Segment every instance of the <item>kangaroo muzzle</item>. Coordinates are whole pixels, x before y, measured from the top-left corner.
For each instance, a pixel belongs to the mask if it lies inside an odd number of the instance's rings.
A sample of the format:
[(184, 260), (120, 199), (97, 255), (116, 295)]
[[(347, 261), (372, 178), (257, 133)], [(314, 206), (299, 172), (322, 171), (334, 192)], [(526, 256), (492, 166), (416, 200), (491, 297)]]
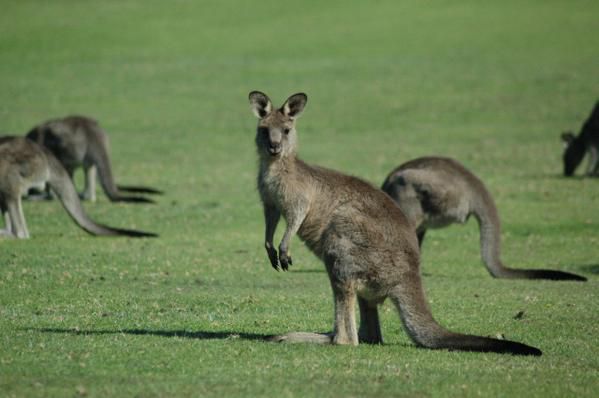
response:
[(268, 151), (271, 156), (275, 156), (280, 154), (282, 150), (282, 136), (281, 132), (276, 129), (270, 131), (268, 143)]
[(276, 143), (270, 142), (268, 148), (269, 153), (274, 156), (280, 154), (282, 149), (282, 147), (280, 143)]

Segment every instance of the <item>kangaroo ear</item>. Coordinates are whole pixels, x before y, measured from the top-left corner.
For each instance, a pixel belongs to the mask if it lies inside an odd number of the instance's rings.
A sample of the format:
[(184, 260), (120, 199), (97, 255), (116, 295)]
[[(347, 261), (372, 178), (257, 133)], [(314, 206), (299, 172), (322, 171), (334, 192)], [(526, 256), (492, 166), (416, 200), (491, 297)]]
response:
[(252, 91), (249, 95), (249, 99), (253, 113), (259, 118), (263, 118), (272, 111), (272, 104), (270, 100), (267, 95), (261, 92), (257, 91)]
[(307, 95), (303, 93), (298, 93), (289, 97), (283, 105), (282, 108), (283, 113), (293, 119), (294, 119), (300, 116), (307, 102)]
[(569, 132), (564, 132), (561, 134), (561, 138), (564, 142), (569, 144), (570, 143), (575, 139), (575, 135), (571, 132), (567, 131)]

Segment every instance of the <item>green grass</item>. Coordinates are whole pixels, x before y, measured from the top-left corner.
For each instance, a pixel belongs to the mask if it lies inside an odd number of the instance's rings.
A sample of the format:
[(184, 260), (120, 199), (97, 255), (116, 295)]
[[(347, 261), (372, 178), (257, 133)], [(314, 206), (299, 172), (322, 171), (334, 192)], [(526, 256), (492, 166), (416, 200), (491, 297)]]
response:
[[(160, 239), (142, 240), (90, 237), (73, 225), (58, 203), (26, 203), (25, 210), (32, 238), (27, 241), (0, 241), (0, 396), (214, 396), (237, 397), (463, 396), (592, 397), (599, 389), (599, 234), (599, 180), (561, 177), (561, 130), (579, 128), (599, 93), (599, 5), (596, 1), (400, 2), (383, 0), (374, 2), (112, 1), (3, 1), (0, 16), (0, 131), (24, 135), (32, 125), (48, 118), (74, 113), (97, 117), (111, 136), (113, 164), (119, 181), (161, 187), (168, 193), (154, 206), (110, 204), (101, 193), (99, 203), (84, 205), (93, 218), (106, 224), (160, 232)], [(298, 128), (303, 159), (359, 176), (379, 185), (393, 166), (420, 155), (439, 154), (458, 158), (484, 180), (497, 201), (503, 224), (503, 259), (515, 267), (547, 267), (585, 274), (587, 284), (492, 280), (479, 261), (476, 224), (430, 232), (423, 250), (424, 281), (435, 317), (450, 329), (484, 335), (498, 334), (542, 348), (545, 356), (534, 358), (417, 349), (409, 340), (389, 302), (381, 308), (385, 346), (334, 347), (268, 344), (260, 336), (297, 330), (326, 332), (332, 325), (332, 295), (323, 267), (296, 238), (292, 243), (295, 264), (289, 273), (274, 273), (262, 248), (263, 220), (255, 184), (257, 163), (253, 140), (256, 120), (249, 110), (246, 93), (257, 88), (279, 103), (296, 91), (307, 91), (310, 100)]]

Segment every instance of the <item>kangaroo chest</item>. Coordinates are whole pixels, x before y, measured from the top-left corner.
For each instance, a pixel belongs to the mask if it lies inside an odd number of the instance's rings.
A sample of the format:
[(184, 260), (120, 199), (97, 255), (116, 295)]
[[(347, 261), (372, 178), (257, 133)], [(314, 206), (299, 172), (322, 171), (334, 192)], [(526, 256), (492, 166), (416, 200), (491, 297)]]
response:
[(310, 246), (313, 241), (317, 241), (322, 229), (322, 223), (317, 214), (313, 210), (314, 205), (313, 200), (313, 187), (310, 182), (295, 173), (291, 170), (277, 168), (273, 170), (267, 170), (260, 174), (258, 183), (260, 192), (262, 199), (265, 203), (275, 207), (279, 210), (288, 224), (299, 220), (301, 223), (298, 232), (299, 237)]
[(260, 175), (258, 187), (263, 200), (267, 203), (274, 205), (280, 210), (285, 207), (287, 201), (286, 198), (290, 194), (290, 190), (286, 185), (282, 178), (278, 174), (274, 175), (271, 173), (264, 173)]
[(258, 187), (263, 200), (268, 203), (276, 207), (285, 215), (287, 209), (294, 209), (298, 203), (302, 203), (308, 201), (307, 194), (307, 185), (293, 167), (285, 164), (275, 164), (271, 165), (261, 165), (261, 169), (258, 180)]

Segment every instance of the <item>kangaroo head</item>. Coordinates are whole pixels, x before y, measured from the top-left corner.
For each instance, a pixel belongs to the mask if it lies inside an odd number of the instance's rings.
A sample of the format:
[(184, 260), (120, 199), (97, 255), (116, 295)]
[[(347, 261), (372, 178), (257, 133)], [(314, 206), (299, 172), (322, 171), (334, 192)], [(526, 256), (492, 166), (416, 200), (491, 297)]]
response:
[(564, 132), (561, 136), (562, 141), (564, 141), (565, 145), (565, 150), (563, 154), (564, 170), (564, 175), (569, 176), (573, 175), (574, 171), (581, 162), (585, 154), (585, 148), (584, 144), (581, 140), (577, 139), (575, 135), (571, 132)]
[(279, 109), (274, 109), (270, 100), (266, 94), (258, 91), (254, 91), (249, 94), (249, 98), (252, 110), (259, 119), (257, 128), (256, 141), (257, 148), (260, 156), (274, 159), (284, 157), (295, 154), (297, 143), (297, 135), (295, 127), (296, 120), (301, 114), (307, 102), (307, 96), (303, 93), (298, 93), (289, 97)]

